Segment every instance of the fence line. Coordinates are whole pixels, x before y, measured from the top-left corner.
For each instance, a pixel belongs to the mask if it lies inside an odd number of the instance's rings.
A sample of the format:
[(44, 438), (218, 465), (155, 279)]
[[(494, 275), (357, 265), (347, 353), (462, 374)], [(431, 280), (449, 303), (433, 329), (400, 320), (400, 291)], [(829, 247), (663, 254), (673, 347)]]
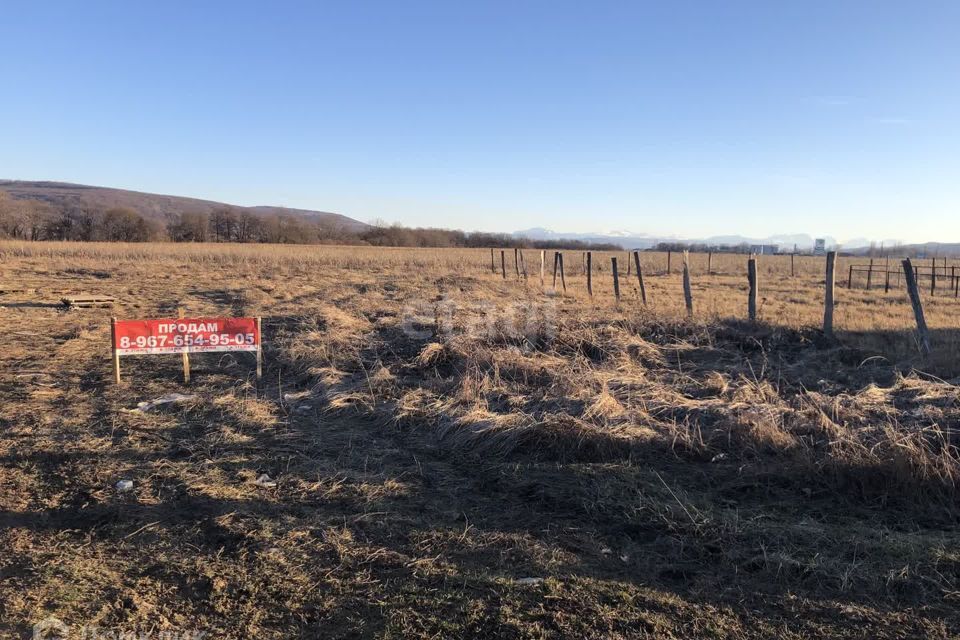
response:
[[(945, 259), (941, 262), (933, 261), (928, 265), (914, 264), (907, 258), (900, 264), (891, 264), (887, 257), (882, 264), (872, 259), (868, 264), (847, 264), (847, 287), (852, 288), (855, 275), (865, 274), (865, 289), (872, 289), (879, 283), (882, 275), (884, 291), (888, 293), (895, 275), (897, 287), (903, 280), (913, 308), (917, 326), (918, 344), (924, 356), (930, 353), (929, 338), (919, 294), (921, 278), (929, 279), (931, 294), (935, 293), (939, 276), (940, 282), (949, 281), (948, 291), (960, 297), (960, 264), (949, 264)], [(836, 251), (825, 254), (826, 271), (824, 279), (824, 312), (822, 329), (825, 335), (833, 336), (837, 257)], [(748, 286), (747, 295), (747, 316), (752, 321), (757, 321), (759, 316), (758, 300), (761, 263), (775, 257), (750, 255), (745, 262)], [(689, 251), (682, 254), (681, 284), (684, 304), (688, 318), (694, 315), (691, 261)], [(639, 297), (645, 306), (648, 302), (640, 250), (627, 252), (627, 276), (636, 273)], [(604, 270), (602, 263), (594, 259), (593, 251), (582, 251), (581, 266), (586, 282), (586, 294), (592, 298), (595, 293), (593, 286), (593, 274)], [(622, 298), (620, 280), (622, 263), (615, 254), (610, 261), (613, 301), (618, 307)], [(563, 293), (567, 293), (564, 264), (564, 252), (557, 249), (554, 253), (552, 289), (556, 293), (558, 275)], [(523, 252), (515, 248), (514, 263), (518, 281), (521, 277), (526, 281), (527, 273)], [(789, 273), (791, 278), (797, 276), (795, 254), (779, 254), (784, 258), (789, 257)], [(713, 257), (711, 252), (706, 254), (706, 276), (714, 275)], [(666, 270), (659, 272), (666, 277), (672, 276), (671, 265), (672, 252), (666, 252)], [(501, 250), (500, 276), (506, 280), (506, 262), (505, 251)], [(545, 251), (541, 250), (541, 286), (545, 287), (544, 279)], [(495, 269), (492, 258), (494, 254), (491, 249), (491, 266)]]
[[(943, 264), (939, 265), (933, 264), (927, 266), (921, 265), (913, 265), (912, 260), (910, 269), (914, 280), (919, 287), (921, 280), (925, 279), (929, 281), (931, 295), (935, 295), (939, 283), (947, 282), (950, 284), (946, 288), (947, 293), (953, 293), (956, 297), (960, 291), (960, 265)], [(885, 291), (889, 291), (891, 284), (891, 275), (895, 275), (897, 287), (905, 275), (903, 263), (892, 269), (887, 265), (873, 265), (872, 261), (868, 264), (852, 264), (848, 266), (847, 285), (848, 290), (854, 288), (854, 275), (865, 274), (864, 278), (857, 278), (864, 281), (863, 288), (868, 290), (872, 288), (874, 283), (874, 276), (883, 276), (884, 280), (883, 286)]]

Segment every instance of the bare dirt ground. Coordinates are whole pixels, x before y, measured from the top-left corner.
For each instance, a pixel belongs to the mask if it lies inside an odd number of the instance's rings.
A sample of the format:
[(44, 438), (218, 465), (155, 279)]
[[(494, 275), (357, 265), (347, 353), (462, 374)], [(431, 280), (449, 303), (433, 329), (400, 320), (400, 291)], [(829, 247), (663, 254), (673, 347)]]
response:
[[(948, 638), (960, 634), (960, 550), (957, 532), (957, 401), (952, 298), (929, 300), (937, 357), (917, 360), (904, 292), (842, 292), (838, 342), (819, 335), (819, 261), (788, 281), (780, 266), (765, 273), (763, 324), (742, 323), (745, 278), (730, 265), (697, 279), (695, 320), (682, 319), (677, 275), (649, 274), (651, 310), (643, 310), (630, 287), (619, 310), (608, 297), (586, 298), (581, 274), (570, 273), (567, 297), (543, 291), (532, 267), (527, 282), (491, 275), (488, 254), (344, 249), (96, 248), (55, 245), (3, 247), (0, 278), (0, 417), (0, 628), (6, 637), (31, 637), (32, 625), (52, 615), (71, 627), (152, 634), (200, 630), (215, 638), (368, 637)], [(263, 315), (266, 374), (258, 387), (250, 355), (193, 355), (193, 382), (183, 385), (177, 355), (124, 359), (125, 384), (112, 385), (108, 317), (172, 317), (180, 305), (191, 315)], [(63, 310), (60, 296), (80, 292), (116, 295), (115, 309)], [(173, 391), (194, 399), (141, 413), (130, 409)], [(130, 493), (113, 488), (121, 478), (135, 482)], [(259, 475), (268, 474), (276, 486), (257, 485)]]

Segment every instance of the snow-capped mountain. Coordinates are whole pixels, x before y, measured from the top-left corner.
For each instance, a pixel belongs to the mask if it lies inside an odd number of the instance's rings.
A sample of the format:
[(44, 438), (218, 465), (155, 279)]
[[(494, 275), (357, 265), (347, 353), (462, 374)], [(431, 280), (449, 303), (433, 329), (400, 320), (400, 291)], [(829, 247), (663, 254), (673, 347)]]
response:
[[(559, 240), (563, 239), (618, 244), (625, 249), (641, 249), (653, 247), (662, 242), (676, 242), (735, 246), (744, 244), (751, 245), (776, 245), (785, 251), (796, 249), (802, 251), (812, 250), (815, 243), (814, 237), (805, 233), (777, 234), (765, 237), (751, 237), (733, 234), (704, 237), (656, 236), (624, 230), (590, 233), (567, 233), (539, 227), (513, 232), (514, 237), (523, 237), (535, 240)], [(866, 239), (854, 239), (850, 245), (844, 244), (845, 248), (860, 248), (870, 246), (870, 241)], [(837, 240), (830, 236), (824, 236), (827, 248), (838, 246)]]

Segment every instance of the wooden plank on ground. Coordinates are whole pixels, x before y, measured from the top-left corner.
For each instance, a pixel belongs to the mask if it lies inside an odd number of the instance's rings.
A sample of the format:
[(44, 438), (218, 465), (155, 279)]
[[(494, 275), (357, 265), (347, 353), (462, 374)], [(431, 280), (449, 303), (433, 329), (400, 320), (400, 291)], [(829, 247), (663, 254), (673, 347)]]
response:
[(65, 296), (60, 300), (63, 304), (71, 308), (111, 307), (116, 301), (114, 296), (93, 294), (76, 294), (78, 295)]

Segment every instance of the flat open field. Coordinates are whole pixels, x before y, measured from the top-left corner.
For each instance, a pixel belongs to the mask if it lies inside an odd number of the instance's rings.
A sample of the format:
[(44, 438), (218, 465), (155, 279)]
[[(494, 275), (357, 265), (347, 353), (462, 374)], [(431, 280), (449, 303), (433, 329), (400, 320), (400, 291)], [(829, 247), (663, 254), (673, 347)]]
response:
[[(565, 252), (567, 293), (553, 291), (549, 250), (545, 288), (540, 285), (539, 251), (524, 251), (528, 280), (515, 277), (512, 249), (507, 252), (507, 280), (491, 271), (489, 250), (201, 245), (115, 245), (0, 242), (0, 629), (6, 637), (31, 637), (31, 625), (53, 615), (77, 633), (83, 624), (114, 632), (206, 632), (208, 638), (368, 637), (947, 638), (960, 634), (960, 535), (957, 531), (960, 302), (952, 294), (923, 295), (934, 353), (920, 358), (904, 288), (844, 289), (849, 261), (840, 259), (834, 341), (821, 335), (824, 259), (798, 256), (794, 278), (787, 257), (760, 257), (760, 323), (746, 323), (746, 258), (716, 254), (708, 276), (705, 255), (691, 255), (694, 318), (685, 318), (678, 254), (668, 275), (665, 255), (641, 253), (649, 305), (644, 307), (620, 253), (623, 301), (614, 305), (609, 255), (595, 254), (594, 297), (587, 296), (580, 251)], [(124, 384), (112, 384), (109, 318), (173, 317), (180, 306), (190, 315), (260, 315), (264, 322), (264, 378), (258, 386), (250, 354), (193, 354), (193, 381), (183, 384), (178, 355), (124, 358)], [(115, 308), (64, 310), (58, 299), (76, 292), (115, 295)], [(193, 398), (141, 412), (136, 405), (177, 391)], [(121, 478), (134, 481), (129, 493), (113, 488)]]

